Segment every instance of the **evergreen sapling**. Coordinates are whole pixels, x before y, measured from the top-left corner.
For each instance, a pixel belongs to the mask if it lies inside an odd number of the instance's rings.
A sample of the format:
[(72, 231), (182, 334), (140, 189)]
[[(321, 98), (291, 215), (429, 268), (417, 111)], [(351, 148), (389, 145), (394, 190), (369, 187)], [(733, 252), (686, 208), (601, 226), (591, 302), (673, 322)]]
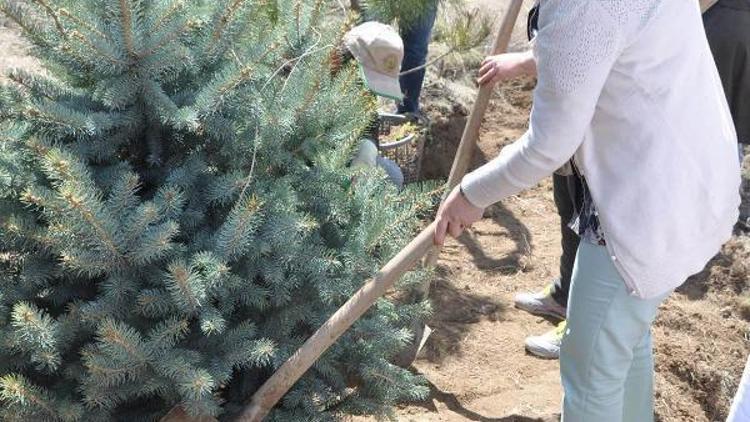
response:
[[(331, 14), (334, 5), (323, 1), (283, 0), (229, 0), (213, 2), (170, 0), (0, 0), (0, 10), (21, 28), (46, 68), (42, 75), (14, 69), (8, 76), (12, 83), (0, 88), (0, 421), (155, 421), (178, 403), (191, 413), (230, 418), (263, 382), (335, 310), (409, 240), (433, 199), (418, 186), (398, 193), (380, 173), (346, 167), (375, 105), (362, 91), (353, 65), (331, 74), (328, 59), (348, 20)], [(411, 340), (410, 325), (430, 312), (428, 304), (394, 300), (429, 274), (423, 270), (408, 274), (390, 300), (384, 298), (295, 385), (272, 415), (271, 421), (329, 420), (343, 413), (389, 414), (388, 406), (399, 400), (423, 397), (427, 391), (420, 378), (388, 361)]]

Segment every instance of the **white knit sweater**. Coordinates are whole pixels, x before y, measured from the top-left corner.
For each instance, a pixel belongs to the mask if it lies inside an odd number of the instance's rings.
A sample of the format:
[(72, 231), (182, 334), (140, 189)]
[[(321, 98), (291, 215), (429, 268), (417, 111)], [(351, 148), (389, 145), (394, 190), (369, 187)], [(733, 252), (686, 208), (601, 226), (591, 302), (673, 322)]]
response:
[(729, 415), (726, 422), (745, 422), (750, 421), (750, 358), (748, 358), (739, 386), (731, 407)]
[(698, 2), (683, 0), (542, 0), (538, 35), (533, 46), (539, 72), (529, 130), (518, 140), (502, 150), (498, 157), (463, 178), (462, 188), (469, 201), (482, 208), (536, 184), (572, 157), (587, 179), (613, 261), (632, 294), (644, 298), (659, 296), (679, 286), (689, 276), (700, 271), (727, 239), (738, 217), (740, 172), (734, 128), (719, 78), (704, 32)]

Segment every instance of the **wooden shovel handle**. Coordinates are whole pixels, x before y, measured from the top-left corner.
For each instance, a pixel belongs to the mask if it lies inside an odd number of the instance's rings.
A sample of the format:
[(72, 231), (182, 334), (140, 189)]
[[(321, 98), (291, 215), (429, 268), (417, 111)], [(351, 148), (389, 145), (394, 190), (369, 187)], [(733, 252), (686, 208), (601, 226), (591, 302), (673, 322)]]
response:
[[(449, 190), (455, 187), (461, 180), (466, 173), (473, 157), (473, 151), (479, 137), (480, 127), (493, 92), (495, 86), (491, 84), (484, 84), (480, 88), (462, 135), (447, 183)], [(523, 0), (512, 0), (504, 16), (496, 37), (489, 51), (491, 56), (507, 52), (514, 27), (523, 4)]]
[[(454, 187), (459, 184), (467, 172), (473, 157), (475, 146), (479, 138), (480, 127), (490, 101), (494, 88), (494, 84), (486, 84), (481, 86), (465, 126), (447, 182), (447, 189), (443, 199), (447, 196)], [(504, 53), (508, 50), (513, 29), (523, 4), (523, 0), (512, 0), (501, 24), (494, 42), (489, 51), (490, 56)], [(442, 247), (436, 246), (428, 254), (424, 266), (431, 267), (436, 264)], [(429, 292), (429, 281), (419, 288), (425, 297)]]

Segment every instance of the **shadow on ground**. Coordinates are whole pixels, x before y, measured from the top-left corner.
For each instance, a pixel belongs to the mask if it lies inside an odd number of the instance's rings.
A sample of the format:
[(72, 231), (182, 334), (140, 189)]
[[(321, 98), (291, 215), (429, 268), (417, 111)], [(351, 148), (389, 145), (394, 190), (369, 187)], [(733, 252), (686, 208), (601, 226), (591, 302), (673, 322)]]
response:
[(451, 283), (449, 275), (444, 267), (438, 267), (435, 278), (431, 284), (430, 297), (434, 309), (433, 316), (428, 324), (433, 330), (424, 348), (424, 357), (432, 362), (440, 362), (448, 356), (460, 353), (461, 343), (472, 328), (472, 325), (478, 323), (484, 319), (493, 321), (500, 320), (506, 310), (506, 305), (490, 297), (474, 294), (469, 290), (456, 287)]
[(506, 229), (507, 235), (515, 245), (513, 250), (501, 256), (488, 256), (476, 239), (468, 233), (464, 233), (458, 240), (472, 255), (475, 266), (482, 271), (502, 274), (506, 275), (516, 273), (524, 267), (523, 257), (532, 254), (532, 235), (527, 227), (501, 202), (489, 207), (484, 216), (489, 218), (497, 225)]
[(517, 415), (508, 415), (499, 417), (483, 415), (466, 408), (455, 394), (441, 390), (435, 385), (428, 381), (430, 389), (430, 395), (427, 400), (416, 404), (434, 413), (438, 412), (434, 402), (442, 403), (451, 411), (461, 416), (469, 421), (490, 422), (555, 422), (559, 421), (559, 415), (552, 415), (542, 418), (533, 418)]

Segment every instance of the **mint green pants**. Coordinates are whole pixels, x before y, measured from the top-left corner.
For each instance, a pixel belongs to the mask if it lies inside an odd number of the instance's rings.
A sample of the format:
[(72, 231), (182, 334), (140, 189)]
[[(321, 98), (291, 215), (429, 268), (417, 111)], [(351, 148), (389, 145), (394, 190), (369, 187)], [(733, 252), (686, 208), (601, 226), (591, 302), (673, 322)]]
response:
[(668, 295), (655, 299), (643, 300), (629, 294), (624, 281), (617, 271), (606, 248), (582, 241), (579, 247), (574, 267), (568, 305), (567, 329), (562, 341), (560, 361), (562, 383), (564, 391), (563, 410), (563, 422), (653, 422), (653, 364), (651, 334), (651, 325), (657, 313), (659, 305)]

